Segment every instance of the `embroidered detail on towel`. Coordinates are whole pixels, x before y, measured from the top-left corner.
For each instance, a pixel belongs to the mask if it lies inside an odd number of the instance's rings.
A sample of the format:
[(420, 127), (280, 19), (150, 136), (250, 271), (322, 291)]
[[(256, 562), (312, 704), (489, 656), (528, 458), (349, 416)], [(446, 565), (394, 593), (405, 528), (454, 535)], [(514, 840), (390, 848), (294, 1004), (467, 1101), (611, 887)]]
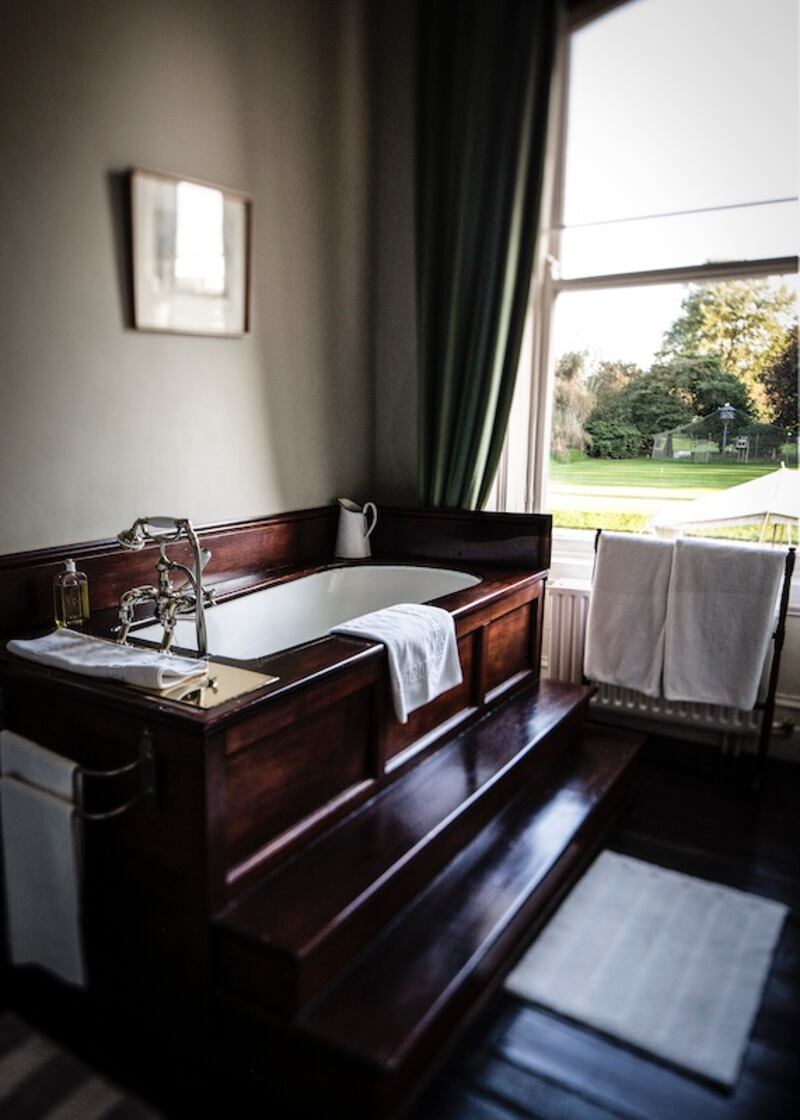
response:
[(398, 604), (348, 621), (334, 628), (331, 632), (380, 642), (386, 647), (395, 715), (399, 722), (406, 723), (410, 713), (461, 683), (463, 678), (459, 659), (454, 620), (448, 611), (425, 604)]

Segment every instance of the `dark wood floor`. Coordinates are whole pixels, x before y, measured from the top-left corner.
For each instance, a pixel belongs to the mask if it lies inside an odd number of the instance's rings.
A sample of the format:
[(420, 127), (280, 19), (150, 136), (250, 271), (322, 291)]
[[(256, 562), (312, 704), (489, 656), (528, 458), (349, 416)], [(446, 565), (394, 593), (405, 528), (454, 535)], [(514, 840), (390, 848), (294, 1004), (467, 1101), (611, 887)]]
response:
[(638, 858), (784, 902), (791, 907), (738, 1084), (733, 1094), (716, 1089), (552, 1014), (535, 1009), (504, 993), (497, 998), (412, 1113), (414, 1120), (736, 1120), (775, 1120), (796, 1115), (800, 1104), (800, 765), (772, 762), (761, 796), (755, 800), (747, 791), (743, 771), (750, 759), (734, 760), (694, 744), (657, 739), (647, 744), (636, 798), (609, 839), (608, 847)]
[[(737, 765), (750, 760), (730, 760), (705, 747), (655, 739), (646, 746), (641, 778), (634, 800), (610, 838), (608, 846), (639, 858), (785, 902), (793, 909), (782, 937), (736, 1092), (728, 1094), (681, 1074), (586, 1029), (526, 1005), (503, 993), (495, 998), (408, 1116), (410, 1120), (747, 1120), (776, 1120), (796, 1114), (800, 1091), (800, 765), (772, 762), (761, 797), (754, 800)], [(254, 1097), (231, 1078), (209, 1076), (208, 1070), (188, 1058), (183, 1065), (139, 1035), (127, 1038), (111, 1023), (100, 1035), (92, 1023), (83, 1021), (80, 1005), (56, 1007), (26, 984), (10, 990), (5, 1001), (41, 1029), (72, 1045), (81, 1056), (172, 1118), (211, 1115), (287, 1120), (284, 1110), (274, 1107), (263, 1089)]]

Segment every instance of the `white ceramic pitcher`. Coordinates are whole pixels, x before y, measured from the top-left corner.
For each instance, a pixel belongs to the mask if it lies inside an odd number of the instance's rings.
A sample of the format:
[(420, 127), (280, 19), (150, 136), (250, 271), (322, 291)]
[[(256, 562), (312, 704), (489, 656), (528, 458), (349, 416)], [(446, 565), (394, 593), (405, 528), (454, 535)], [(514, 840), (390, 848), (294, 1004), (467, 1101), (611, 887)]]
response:
[[(372, 555), (369, 538), (377, 522), (377, 510), (374, 504), (370, 502), (361, 507), (350, 499), (339, 498), (339, 520), (335, 551), (335, 556), (344, 559), (357, 559), (368, 558)], [(372, 517), (371, 523), (368, 527), (368, 515), (371, 510)]]

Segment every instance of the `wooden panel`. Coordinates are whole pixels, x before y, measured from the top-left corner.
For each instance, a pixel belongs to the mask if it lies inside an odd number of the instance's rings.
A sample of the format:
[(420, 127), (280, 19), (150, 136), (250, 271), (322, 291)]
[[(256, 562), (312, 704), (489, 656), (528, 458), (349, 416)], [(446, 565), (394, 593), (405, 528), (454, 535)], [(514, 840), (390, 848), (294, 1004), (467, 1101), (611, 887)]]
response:
[[(404, 1092), (411, 1090), (441, 1046), (451, 1041), (529, 939), (532, 931), (561, 897), (620, 808), (622, 795), (627, 791), (641, 737), (600, 733), (564, 756), (562, 766), (544, 783), (526, 787), (463, 851), (417, 899), (299, 1019), (302, 1028), (335, 1053), (361, 1059), (365, 1066), (385, 1072), (385, 1111), (395, 1111)], [(380, 1002), (374, 999), (376, 989), (383, 993)]]
[(536, 645), (532, 628), (536, 621), (536, 613), (532, 604), (528, 603), (489, 624), (486, 635), (487, 689), (490, 692), (504, 682), (520, 673), (533, 668), (533, 651)]
[[(252, 713), (249, 717), (231, 725), (225, 735), (225, 749), (228, 754), (233, 754), (257, 744), (269, 737), (335, 702), (362, 690), (382, 679), (379, 648), (375, 648), (373, 656), (320, 680), (313, 679), (294, 681), (302, 687), (296, 687), (286, 696), (276, 695), (274, 702)], [(368, 646), (363, 642), (350, 644)]]
[(249, 854), (352, 786), (370, 776), (371, 694), (369, 688), (350, 694), (323, 708), (317, 709), (275, 734), (269, 735), (253, 746), (229, 756), (226, 772), (226, 848), (229, 865), (240, 862)]
[[(0, 677), (7, 692), (11, 726), (66, 754), (73, 743), (81, 761), (93, 767), (128, 760), (142, 725), (152, 726), (158, 762), (159, 805), (156, 811), (139, 806), (123, 816), (87, 830), (87, 906), (96, 961), (108, 968), (107, 996), (119, 990), (111, 974), (129, 968), (134, 995), (138, 976), (152, 976), (153, 990), (174, 985), (200, 1007), (208, 996), (208, 918), (284, 860), (423, 756), (413, 748), (447, 720), (472, 715), (487, 686), (515, 671), (523, 656), (523, 616), (533, 629), (533, 607), (549, 558), (549, 519), (499, 515), (382, 510), (383, 539), (374, 548), (377, 561), (420, 561), (473, 570), (481, 582), (442, 600), (457, 622), (465, 683), (416, 715), (404, 729), (388, 719), (385, 656), (378, 645), (339, 637), (325, 639), (251, 663), (280, 677), (275, 684), (205, 714), (116, 684), (88, 679), (18, 661), (0, 650)], [(108, 634), (119, 594), (133, 584), (153, 581), (155, 548), (132, 554), (110, 540), (0, 558), (0, 635), (50, 627), (52, 576), (69, 554), (89, 576), (94, 628)], [(214, 553), (206, 575), (225, 594), (238, 594), (275, 578), (300, 576), (333, 560), (335, 506), (243, 522), (201, 527), (203, 541)], [(330, 954), (308, 980), (313, 988), (328, 966), (347, 963), (349, 945), (333, 938)], [(426, 868), (454, 854), (462, 837), (455, 827)], [(364, 938), (392, 915), (378, 903), (360, 928)], [(408, 873), (408, 890), (416, 889), (421, 863)], [(391, 775), (381, 773), (386, 756), (395, 763)], [(405, 887), (393, 897), (399, 906)]]
[(550, 544), (552, 521), (551, 515), (434, 510), (382, 509), (371, 540), (375, 557), (428, 559), (519, 568), (534, 572), (544, 571), (550, 567)]
[(451, 740), (326, 836), (324, 844), (315, 844), (275, 871), (219, 919), (220, 959), (227, 991), (252, 1004), (291, 1014), (353, 957), (491, 818), (534, 775), (542, 781), (567, 744), (577, 742), (591, 690), (547, 681), (538, 692), (531, 691), (506, 705), (494, 720), (485, 720)]
[(401, 724), (394, 718), (387, 673), (385, 688), (385, 702), (388, 718), (386, 722), (385, 755), (388, 760), (443, 723), (462, 711), (466, 712), (472, 704), (472, 678), (475, 662), (474, 654), (475, 634), (469, 634), (459, 640), (458, 646), (463, 676), (462, 684), (450, 690), (434, 701), (411, 713), (406, 724)]
[[(156, 546), (148, 546), (140, 552), (125, 550), (113, 540), (72, 544), (0, 557), (0, 636), (27, 633), (52, 624), (52, 580), (67, 556), (74, 557), (88, 577), (92, 613), (116, 607), (122, 592), (132, 586), (155, 581)], [(301, 567), (332, 560), (336, 525), (336, 507), (322, 507), (245, 521), (213, 524), (197, 527), (204, 545), (213, 553), (205, 574), (208, 585), (242, 574), (286, 567)], [(191, 555), (186, 545), (170, 549), (170, 555), (180, 559), (184, 547), (186, 560)], [(126, 525), (108, 527), (122, 530)]]
[[(180, 874), (185, 882), (196, 881), (205, 891), (205, 763), (201, 744), (194, 741), (190, 732), (178, 732), (153, 720), (121, 718), (112, 706), (86, 702), (79, 692), (76, 696), (48, 689), (46, 680), (34, 685), (17, 685), (6, 694), (8, 727), (44, 746), (91, 769), (104, 770), (133, 762), (138, 756), (138, 739), (145, 726), (151, 731), (156, 758), (157, 806), (137, 805), (117, 818), (85, 825), (87, 840), (97, 838), (113, 852), (133, 852), (146, 865), (170, 869)], [(138, 772), (112, 779), (85, 779), (84, 788), (88, 810), (95, 812), (107, 811), (136, 795), (141, 790)], [(87, 859), (93, 854), (89, 845)]]

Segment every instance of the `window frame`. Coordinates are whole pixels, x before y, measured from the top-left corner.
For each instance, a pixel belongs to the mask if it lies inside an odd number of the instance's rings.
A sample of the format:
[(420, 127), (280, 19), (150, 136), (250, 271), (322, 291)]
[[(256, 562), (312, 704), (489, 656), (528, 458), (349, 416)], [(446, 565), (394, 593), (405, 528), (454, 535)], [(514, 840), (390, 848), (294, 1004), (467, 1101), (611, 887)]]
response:
[[(800, 259), (795, 255), (566, 278), (559, 277), (559, 265), (564, 215), (570, 65), (572, 34), (619, 3), (610, 4), (588, 18), (573, 20), (563, 28), (554, 69), (541, 219), (529, 306), (530, 346), (523, 348), (521, 363), (528, 362), (530, 368), (523, 371), (528, 400), (515, 400), (515, 408), (527, 408), (527, 439), (526, 474), (521, 503), (518, 485), (514, 509), (522, 505), (525, 512), (544, 512), (548, 484), (553, 400), (555, 385), (555, 360), (552, 343), (553, 316), (557, 298), (561, 293), (674, 283), (704, 282), (800, 273)], [(553, 531), (554, 555), (558, 565), (569, 569), (570, 578), (591, 578), (593, 532), (589, 530), (557, 530)], [(507, 435), (491, 504), (498, 509), (508, 508), (510, 485), (509, 458)], [(794, 582), (800, 585), (800, 573)]]

